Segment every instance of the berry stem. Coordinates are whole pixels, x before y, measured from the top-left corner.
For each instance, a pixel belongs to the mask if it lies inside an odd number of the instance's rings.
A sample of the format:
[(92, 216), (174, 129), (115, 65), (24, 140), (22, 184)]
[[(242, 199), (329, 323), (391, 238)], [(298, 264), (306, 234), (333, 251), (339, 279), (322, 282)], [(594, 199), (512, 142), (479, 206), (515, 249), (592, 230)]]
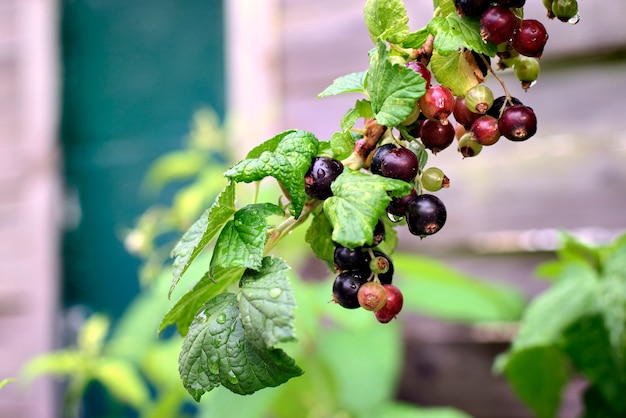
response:
[(297, 219), (295, 217), (291, 216), (269, 231), (264, 251), (264, 255), (268, 255), (277, 243), (292, 230), (305, 222), (316, 207), (320, 205), (323, 201), (314, 199), (306, 202), (300, 215)]
[[(501, 86), (505, 95), (507, 102), (510, 102), (512, 97), (503, 79), (498, 75), (496, 73), (491, 66), (487, 60), (484, 56), (480, 55), (481, 58), (486, 66), (488, 70), (495, 78)], [(501, 110), (500, 111), (500, 116), (503, 110), (506, 106), (503, 106)]]
[(343, 165), (351, 169), (356, 170), (361, 169), (364, 165), (369, 155), (374, 149), (388, 128), (379, 124), (375, 119), (369, 119), (365, 125), (363, 138), (356, 141), (352, 154), (342, 161)]

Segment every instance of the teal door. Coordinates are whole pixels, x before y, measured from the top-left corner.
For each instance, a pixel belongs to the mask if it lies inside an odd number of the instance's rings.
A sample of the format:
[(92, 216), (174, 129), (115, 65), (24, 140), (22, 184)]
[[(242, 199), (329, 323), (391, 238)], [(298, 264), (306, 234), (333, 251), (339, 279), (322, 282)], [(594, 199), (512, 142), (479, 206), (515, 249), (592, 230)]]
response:
[(213, 107), (221, 117), (225, 112), (224, 69), (224, 29), (222, 0), (61, 0), (62, 86), (61, 132), (66, 186), (76, 210), (67, 211), (70, 218), (63, 240), (63, 302), (65, 306), (80, 305), (118, 318), (138, 290), (137, 270), (140, 262), (124, 250), (120, 231), (133, 225), (135, 218), (154, 202), (142, 201), (138, 194), (141, 179), (150, 163), (162, 153), (179, 147), (189, 129), (193, 111), (203, 107)]

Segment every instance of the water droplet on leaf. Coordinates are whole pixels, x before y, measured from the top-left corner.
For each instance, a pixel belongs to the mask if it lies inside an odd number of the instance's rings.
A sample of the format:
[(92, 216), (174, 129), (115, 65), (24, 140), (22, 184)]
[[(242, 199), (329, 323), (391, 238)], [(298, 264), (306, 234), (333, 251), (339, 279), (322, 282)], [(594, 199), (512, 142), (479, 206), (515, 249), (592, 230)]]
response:
[(226, 315), (225, 313), (221, 313), (216, 319), (216, 322), (220, 324), (224, 324), (226, 321)]
[(235, 374), (234, 371), (230, 370), (227, 375), (227, 377), (228, 381), (232, 384), (239, 384), (238, 379)]
[(278, 288), (271, 288), (269, 292), (270, 297), (275, 299), (279, 297), (282, 293), (282, 289)]
[(210, 358), (208, 364), (209, 371), (214, 374), (217, 374), (219, 371), (219, 358), (217, 354), (213, 354)]

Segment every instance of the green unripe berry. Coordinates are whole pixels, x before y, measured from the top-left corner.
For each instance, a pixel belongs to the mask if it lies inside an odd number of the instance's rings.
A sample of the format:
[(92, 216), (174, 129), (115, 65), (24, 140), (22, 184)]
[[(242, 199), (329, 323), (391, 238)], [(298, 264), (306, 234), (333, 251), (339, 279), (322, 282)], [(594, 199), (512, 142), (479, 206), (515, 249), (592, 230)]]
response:
[(521, 83), (525, 91), (534, 84), (538, 78), (540, 71), (540, 64), (538, 59), (532, 57), (520, 56), (518, 60), (515, 64), (513, 68), (516, 76)]
[(577, 0), (553, 0), (551, 10), (555, 17), (564, 22), (566, 22), (573, 18), (575, 18), (578, 13), (578, 7)]
[(482, 145), (473, 139), (471, 133), (465, 133), (459, 140), (458, 146), (458, 150), (464, 158), (477, 156), (481, 151), (483, 147)]
[(440, 190), (440, 189), (449, 187), (449, 179), (442, 170), (436, 167), (430, 167), (423, 171), (420, 178), (422, 186), (427, 190), (433, 192)]
[(389, 261), (386, 257), (382, 256), (376, 256), (370, 261), (369, 265), (371, 272), (375, 274), (383, 274), (388, 272), (390, 267)]
[(485, 85), (481, 84), (474, 86), (468, 90), (465, 96), (465, 101), (467, 108), (471, 111), (475, 113), (481, 114), (485, 114), (490, 107), (493, 103), (494, 99), (493, 93), (491, 89)]
[(555, 17), (552, 11), (552, 7), (554, 0), (542, 0), (542, 2), (544, 6), (547, 11), (547, 16), (549, 19), (553, 19)]

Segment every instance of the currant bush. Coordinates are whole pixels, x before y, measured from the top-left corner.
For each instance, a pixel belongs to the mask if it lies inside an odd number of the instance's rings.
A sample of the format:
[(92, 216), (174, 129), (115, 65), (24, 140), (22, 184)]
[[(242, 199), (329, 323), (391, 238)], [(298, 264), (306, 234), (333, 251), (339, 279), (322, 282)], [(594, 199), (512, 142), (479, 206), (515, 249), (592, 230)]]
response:
[[(238, 393), (249, 394), (264, 387), (278, 385), (302, 373), (291, 358), (275, 346), (295, 339), (292, 314), (295, 303), (283, 260), (271, 254), (276, 244), (296, 228), (307, 224), (306, 239), (315, 255), (333, 270), (332, 301), (344, 308), (373, 310), (377, 322), (387, 323), (398, 316), (404, 303), (392, 260), (399, 236), (394, 229), (405, 227), (409, 234), (424, 239), (441, 232), (447, 221), (447, 208), (439, 194), (450, 186), (450, 181), (438, 164), (428, 165), (455, 142), (462, 160), (479, 156), (484, 146), (494, 146), (501, 136), (515, 142), (526, 141), (537, 133), (537, 116), (531, 107), (513, 96), (498, 71), (513, 70), (523, 90), (533, 84), (539, 73), (539, 62), (549, 38), (545, 24), (526, 13), (524, 0), (435, 0), (434, 14), (419, 30), (411, 31), (402, 0), (365, 0), (365, 22), (374, 45), (363, 57), (368, 69), (336, 78), (318, 97), (357, 93), (362, 95), (340, 120), (339, 129), (326, 141), (319, 140), (312, 132), (293, 129), (278, 134), (257, 146), (223, 174), (228, 182), (210, 209), (188, 230), (174, 249), (172, 291), (197, 256), (215, 239), (208, 271), (165, 317), (160, 330), (175, 324), (185, 335), (179, 366), (184, 385), (197, 401), (203, 393), (221, 384)], [(251, 203), (238, 207), (236, 188), (239, 183), (257, 183), (269, 176), (278, 182), (282, 194), (275, 200)], [(578, 8), (575, 0), (543, 0), (549, 21), (578, 19)], [(193, 361), (205, 347), (215, 347), (214, 357), (229, 356), (233, 359)], [(240, 365), (243, 358), (256, 362), (235, 371), (220, 368), (229, 361)], [(270, 370), (272, 375), (247, 378), (251, 372)], [(484, 83), (489, 78), (495, 78), (497, 91)], [(222, 335), (228, 335), (228, 349), (224, 348)], [(498, 57), (495, 71), (491, 64), (494, 57)], [(208, 383), (197, 378), (209, 376)], [(264, 302), (263, 310), (254, 304)]]

